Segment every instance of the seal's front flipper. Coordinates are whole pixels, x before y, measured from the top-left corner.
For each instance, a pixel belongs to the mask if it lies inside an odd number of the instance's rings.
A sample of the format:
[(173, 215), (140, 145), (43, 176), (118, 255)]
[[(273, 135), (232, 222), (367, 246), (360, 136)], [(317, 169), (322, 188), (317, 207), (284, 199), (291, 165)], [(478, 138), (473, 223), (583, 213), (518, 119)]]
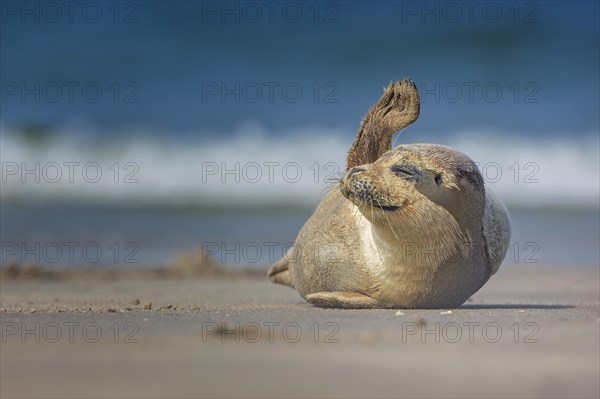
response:
[(332, 308), (364, 309), (379, 308), (390, 308), (395, 307), (391, 304), (376, 300), (364, 294), (353, 292), (319, 292), (307, 295), (305, 299), (314, 306)]
[(267, 275), (274, 283), (285, 285), (294, 288), (291, 278), (289, 268), (289, 260), (286, 254), (280, 261), (275, 264), (268, 270)]

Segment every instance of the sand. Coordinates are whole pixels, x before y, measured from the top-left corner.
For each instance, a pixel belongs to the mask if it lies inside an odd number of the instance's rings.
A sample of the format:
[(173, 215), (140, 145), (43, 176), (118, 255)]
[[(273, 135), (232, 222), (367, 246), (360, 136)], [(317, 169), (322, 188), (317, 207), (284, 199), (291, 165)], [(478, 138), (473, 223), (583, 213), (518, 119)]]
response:
[(0, 314), (2, 330), (0, 360), (0, 394), (3, 398), (26, 397), (343, 397), (600, 397), (599, 309), (600, 278), (597, 267), (568, 269), (541, 265), (504, 268), (462, 308), (450, 310), (332, 310), (315, 308), (304, 302), (293, 290), (272, 284), (264, 278), (238, 274), (183, 276), (156, 273), (102, 276), (81, 274), (67, 278), (42, 276), (12, 278), (5, 275), (0, 282)]

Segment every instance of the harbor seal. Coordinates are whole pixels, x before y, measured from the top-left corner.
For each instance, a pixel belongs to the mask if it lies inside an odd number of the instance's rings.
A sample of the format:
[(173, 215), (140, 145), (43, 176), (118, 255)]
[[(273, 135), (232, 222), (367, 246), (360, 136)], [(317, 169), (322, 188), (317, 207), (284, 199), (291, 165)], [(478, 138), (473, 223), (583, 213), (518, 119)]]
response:
[(294, 244), (283, 258), (269, 269), (268, 276), (273, 282), (293, 287), (307, 301), (315, 306), (347, 308), (453, 308), (461, 305), (497, 271), (507, 251), (510, 238), (510, 224), (507, 210), (484, 183), (476, 164), (465, 155), (448, 147), (432, 144), (401, 145), (390, 150), (392, 134), (417, 120), (421, 108), (415, 84), (406, 78), (403, 82), (392, 83), (362, 121), (357, 137), (348, 154), (346, 172), (339, 184), (329, 191), (300, 231)]

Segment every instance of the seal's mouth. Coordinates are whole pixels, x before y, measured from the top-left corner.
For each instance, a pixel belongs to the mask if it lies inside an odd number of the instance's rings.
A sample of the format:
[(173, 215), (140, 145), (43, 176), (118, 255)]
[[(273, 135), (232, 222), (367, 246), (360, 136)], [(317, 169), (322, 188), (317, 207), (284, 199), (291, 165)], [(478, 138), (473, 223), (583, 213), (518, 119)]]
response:
[(369, 205), (373, 209), (378, 209), (382, 210), (386, 212), (392, 212), (400, 210), (402, 207), (398, 205), (385, 205), (378, 202), (370, 198), (366, 198), (358, 193), (358, 195), (346, 187), (342, 186), (341, 190), (344, 196), (350, 200), (357, 205)]
[(396, 211), (402, 208), (400, 206), (388, 205), (383, 205), (371, 204), (375, 207), (384, 210), (382, 211), (391, 212)]
[(386, 198), (380, 194), (372, 190), (372, 189), (366, 182), (359, 180), (355, 180), (349, 181), (344, 179), (340, 183), (340, 187), (342, 194), (356, 205), (360, 207), (365, 205), (373, 209), (378, 209), (387, 212), (394, 212), (399, 210), (403, 207), (398, 205), (385, 204), (388, 202)]

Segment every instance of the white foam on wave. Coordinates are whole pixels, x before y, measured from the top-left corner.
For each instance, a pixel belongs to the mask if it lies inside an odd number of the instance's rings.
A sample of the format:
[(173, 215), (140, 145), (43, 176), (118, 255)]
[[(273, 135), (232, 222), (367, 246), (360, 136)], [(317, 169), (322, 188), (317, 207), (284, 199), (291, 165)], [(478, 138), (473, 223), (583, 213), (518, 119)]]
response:
[[(32, 140), (16, 131), (3, 127), (1, 136), (2, 180), (0, 199), (3, 203), (58, 203), (117, 206), (138, 205), (174, 207), (180, 206), (227, 207), (313, 206), (343, 171), (346, 153), (353, 139), (354, 132), (316, 126), (289, 129), (283, 132), (269, 132), (255, 124), (245, 124), (225, 138), (197, 138), (193, 135), (172, 139), (164, 135), (148, 135), (138, 131), (107, 136), (69, 132), (53, 133), (40, 140)], [(447, 134), (447, 144), (465, 153), (478, 163), (486, 182), (507, 204), (526, 207), (549, 206), (572, 208), (597, 208), (600, 194), (599, 142), (597, 133), (556, 136), (542, 140), (530, 135), (476, 129)], [(428, 137), (415, 132), (410, 137)]]

